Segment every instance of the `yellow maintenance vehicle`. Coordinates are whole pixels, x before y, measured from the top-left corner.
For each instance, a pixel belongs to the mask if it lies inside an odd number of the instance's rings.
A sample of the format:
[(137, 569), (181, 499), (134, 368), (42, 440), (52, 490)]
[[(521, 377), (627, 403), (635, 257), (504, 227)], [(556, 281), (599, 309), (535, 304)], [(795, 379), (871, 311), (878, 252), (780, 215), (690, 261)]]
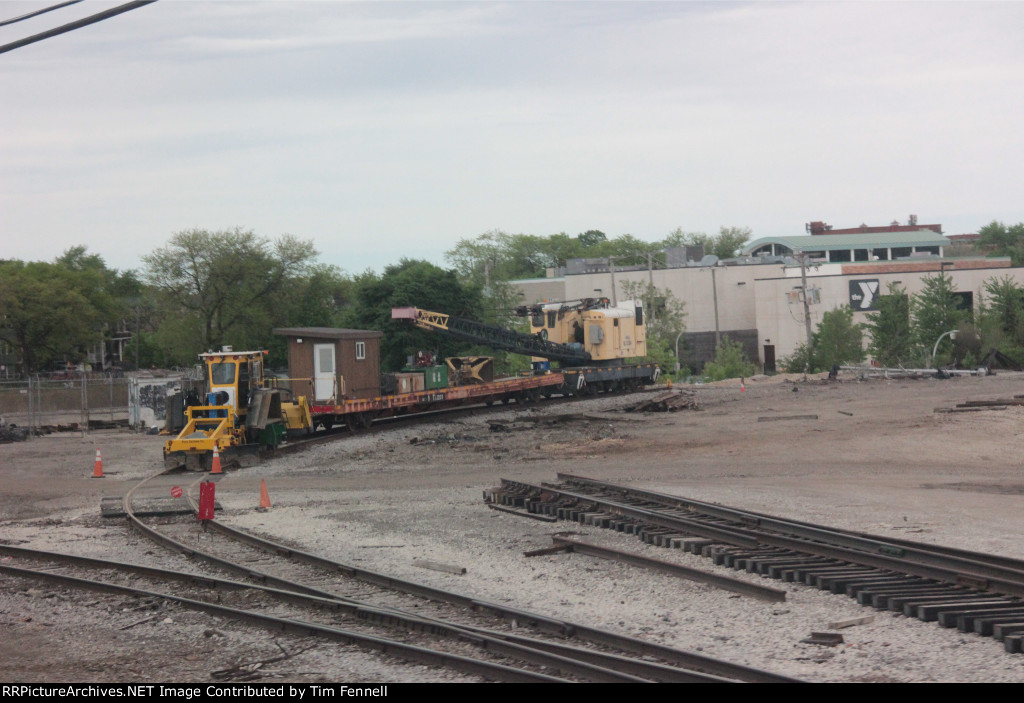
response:
[(183, 467), (190, 470), (206, 470), (211, 468), (215, 448), (224, 465), (250, 466), (258, 462), (260, 453), (278, 447), (290, 432), (308, 433), (313, 429), (309, 403), (303, 395), (290, 402), (282, 402), (280, 392), (267, 378), (264, 371), (265, 351), (233, 351), (231, 347), (224, 347), (221, 351), (200, 354), (199, 358), (205, 364), (206, 386), (205, 404), (190, 404), (185, 407), (185, 426), (176, 438), (165, 443), (164, 460), (166, 468)]

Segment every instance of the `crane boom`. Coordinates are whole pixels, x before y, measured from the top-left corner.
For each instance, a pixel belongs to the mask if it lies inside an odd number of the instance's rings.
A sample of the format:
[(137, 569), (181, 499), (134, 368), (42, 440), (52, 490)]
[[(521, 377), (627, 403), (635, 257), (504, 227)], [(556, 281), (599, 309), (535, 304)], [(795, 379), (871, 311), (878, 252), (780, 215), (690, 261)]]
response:
[(410, 307), (392, 309), (392, 319), (409, 319), (420, 328), (442, 332), (463, 340), (486, 345), (496, 349), (537, 357), (544, 358), (570, 365), (582, 365), (591, 361), (591, 354), (579, 346), (555, 343), (548, 341), (541, 335), (532, 335), (445, 314)]

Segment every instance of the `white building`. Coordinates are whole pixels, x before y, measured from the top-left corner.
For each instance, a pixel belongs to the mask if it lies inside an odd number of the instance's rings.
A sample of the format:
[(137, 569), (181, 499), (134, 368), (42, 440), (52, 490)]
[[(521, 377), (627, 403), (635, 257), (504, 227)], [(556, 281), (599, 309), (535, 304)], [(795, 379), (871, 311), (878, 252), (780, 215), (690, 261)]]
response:
[(950, 276), (965, 305), (973, 309), (983, 297), (985, 281), (1008, 276), (1024, 287), (1024, 268), (1011, 268), (1009, 258), (943, 258), (950, 240), (929, 230), (917, 232), (823, 235), (757, 239), (746, 246), (746, 258), (719, 262), (713, 256), (673, 268), (629, 270), (589, 266), (590, 272), (513, 282), (523, 295), (524, 303), (597, 297), (625, 299), (624, 282), (647, 282), (669, 291), (685, 304), (686, 332), (679, 344), (686, 349), (685, 359), (700, 366), (713, 357), (716, 339), (725, 334), (742, 343), (749, 357), (767, 371), (775, 371), (777, 361), (792, 354), (806, 339), (803, 275), (805, 277), (812, 332), (824, 313), (842, 306), (854, 307), (854, 322), (865, 323), (875, 298), (895, 282), (911, 296), (923, 289), (923, 279), (943, 271)]

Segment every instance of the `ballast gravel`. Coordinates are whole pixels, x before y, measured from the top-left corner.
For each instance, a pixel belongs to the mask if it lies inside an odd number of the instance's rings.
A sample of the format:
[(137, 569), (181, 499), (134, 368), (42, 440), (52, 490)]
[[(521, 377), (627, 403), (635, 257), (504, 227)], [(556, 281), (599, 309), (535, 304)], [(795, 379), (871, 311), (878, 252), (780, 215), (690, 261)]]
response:
[[(487, 508), (482, 493), (505, 477), (538, 484), (568, 473), (864, 532), (997, 553), (1023, 559), (1024, 480), (1020, 458), (1024, 408), (964, 413), (935, 412), (968, 400), (1004, 398), (1024, 391), (1024, 375), (1005, 373), (983, 378), (874, 380), (773, 377), (689, 388), (701, 409), (666, 413), (625, 413), (639, 395), (600, 397), (573, 403), (512, 406), (449, 420), (362, 434), (227, 474), (217, 483), (218, 519), (332, 559), (479, 598), (815, 682), (1024, 682), (1024, 655), (1007, 654), (996, 640), (861, 606), (850, 598), (721, 567), (693, 554), (644, 544), (633, 536), (576, 523), (536, 521)], [(346, 646), (282, 636), (149, 600), (77, 592), (0, 574), (0, 679), (11, 682), (136, 681), (214, 682), (217, 676), (238, 680), (357, 683), (478, 681), (476, 677), (411, 664)], [(143, 540), (118, 520), (99, 517), (100, 498), (119, 495), (159, 469), (162, 438), (121, 432), (93, 432), (0, 445), (0, 542), (30, 547), (204, 571), (204, 567)], [(572, 553), (525, 557), (559, 534), (785, 590), (786, 602), (766, 602), (669, 575)], [(842, 644), (826, 646), (804, 642), (815, 631), (842, 635)], [(107, 477), (91, 480), (93, 455), (102, 447)], [(258, 511), (261, 480), (266, 482), (273, 507)], [(464, 574), (423, 567), (425, 562), (466, 569)], [(211, 538), (196, 525), (196, 544)], [(186, 488), (200, 476), (183, 475)]]

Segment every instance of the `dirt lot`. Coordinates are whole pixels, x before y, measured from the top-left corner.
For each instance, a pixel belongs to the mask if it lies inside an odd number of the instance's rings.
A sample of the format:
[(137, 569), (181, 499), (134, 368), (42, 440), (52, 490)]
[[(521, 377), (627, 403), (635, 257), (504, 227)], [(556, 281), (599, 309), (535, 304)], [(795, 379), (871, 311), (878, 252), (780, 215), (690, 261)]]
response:
[[(602, 398), (551, 407), (539, 406), (356, 437), (229, 474), (216, 487), (224, 521), (272, 535), (313, 552), (407, 578), (813, 681), (1024, 681), (1024, 655), (1005, 655), (999, 642), (860, 607), (850, 599), (787, 584), (788, 602), (768, 604), (696, 584), (571, 554), (529, 559), (522, 552), (550, 545), (552, 533), (574, 530), (592, 541), (714, 570), (704, 559), (643, 546), (632, 537), (572, 524), (548, 524), (490, 511), (481, 500), (482, 491), (507, 477), (540, 483), (569, 472), (841, 527), (1024, 558), (1024, 479), (1021, 462), (1024, 407), (957, 414), (935, 413), (959, 402), (1024, 395), (1024, 374), (939, 380), (763, 379), (694, 388), (702, 410), (640, 415), (620, 411), (637, 396)], [(148, 606), (109, 596), (73, 593), (0, 575), (0, 681), (210, 681), (210, 672), (238, 663), (253, 662), (312, 645), (185, 611), (168, 609), (153, 618)], [(121, 495), (139, 480), (159, 470), (162, 438), (119, 432), (59, 435), (0, 447), (0, 541), (32, 547), (151, 563), (184, 563), (126, 531), (122, 522), (99, 517), (100, 498)], [(265, 681), (452, 681), (473, 679), (408, 665), (335, 645), (319, 644), (299, 656), (264, 667)], [(813, 631), (827, 630), (830, 622), (872, 614), (873, 622), (842, 630), (846, 644), (830, 649), (800, 642)], [(462, 576), (417, 568), (417, 558), (467, 567)], [(260, 479), (266, 479), (274, 508), (257, 512)], [(510, 416), (517, 431), (490, 432), (486, 420)], [(102, 449), (106, 478), (90, 479), (96, 447)], [(817, 415), (816, 419), (779, 420), (790, 415)]]

